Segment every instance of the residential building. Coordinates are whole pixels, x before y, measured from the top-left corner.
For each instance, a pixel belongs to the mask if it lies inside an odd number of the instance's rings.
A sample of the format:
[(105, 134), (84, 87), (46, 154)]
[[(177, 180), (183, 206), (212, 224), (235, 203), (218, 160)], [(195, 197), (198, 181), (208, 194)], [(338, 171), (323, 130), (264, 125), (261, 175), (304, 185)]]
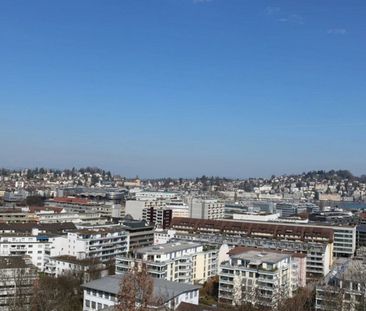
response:
[(164, 207), (171, 209), (172, 211), (172, 217), (189, 217), (190, 213), (190, 209), (188, 205), (184, 203), (184, 202), (181, 198), (175, 197), (177, 198), (172, 198), (167, 200), (166, 202), (166, 206)]
[(45, 273), (51, 276), (58, 277), (67, 274), (72, 274), (77, 276), (81, 276), (84, 282), (88, 282), (92, 280), (100, 278), (108, 275), (108, 269), (107, 265), (93, 258), (79, 259), (73, 256), (63, 255), (49, 258), (49, 260), (46, 264)]
[(229, 261), (222, 263), (220, 267), (219, 280), (219, 302), (232, 305), (240, 305), (245, 303), (249, 303), (271, 308), (275, 308), (280, 299), (290, 298), (300, 286), (305, 286), (305, 255), (298, 254), (298, 260), (296, 261), (292, 254), (288, 253), (248, 248), (238, 247), (229, 252), (230, 257)]
[[(150, 306), (152, 310), (164, 310), (168, 309), (176, 310), (181, 303), (185, 302), (198, 305), (199, 299), (199, 290), (200, 286), (175, 282), (171, 282), (163, 279), (153, 279), (153, 289), (152, 294), (154, 303)], [(108, 307), (116, 305), (118, 301), (117, 297), (120, 290), (120, 286), (124, 276), (123, 274), (116, 274), (118, 275), (108, 276), (82, 285), (84, 290), (83, 311), (90, 311), (101, 310)]]
[(162, 200), (168, 199), (172, 199), (177, 197), (177, 193), (160, 191), (139, 191), (135, 193), (136, 200), (149, 200), (164, 199)]
[(128, 233), (129, 237), (129, 251), (133, 251), (139, 248), (148, 246), (153, 245), (154, 241), (154, 226), (146, 224), (145, 221), (129, 220), (124, 220), (121, 224), (126, 232)]
[(18, 310), (31, 311), (31, 299), (33, 291), (33, 286), (37, 276), (37, 270), (35, 266), (31, 264), (30, 260), (27, 257), (17, 256), (15, 257), (0, 257), (0, 310), (5, 311), (15, 310), (14, 305), (18, 306)]
[(357, 311), (366, 309), (366, 274), (365, 276), (366, 265), (364, 260), (357, 260), (347, 259), (333, 269), (331, 273), (326, 277), (322, 283), (316, 287), (316, 300), (315, 309), (319, 310)]
[(143, 214), (143, 210), (146, 208), (155, 207), (153, 208), (162, 207), (166, 204), (163, 200), (156, 200), (158, 199), (150, 200), (144, 200), (140, 199), (142, 200), (127, 200), (125, 204), (125, 216), (130, 215), (133, 219), (138, 220), (142, 220)]
[(224, 203), (219, 201), (215, 199), (192, 198), (189, 203), (190, 207), (190, 217), (192, 218), (207, 219), (220, 219), (224, 218), (224, 213), (225, 209), (224, 207)]
[(157, 208), (151, 207), (143, 209), (142, 218), (146, 223), (155, 225), (155, 227), (160, 228), (166, 229), (166, 228), (170, 227), (170, 225), (172, 217), (172, 210), (164, 207)]
[(189, 218), (174, 218), (172, 221), (172, 229), (176, 230), (175, 238), (179, 239), (188, 240), (200, 243), (209, 243), (213, 245), (219, 245), (226, 243), (231, 246), (240, 245), (250, 247), (257, 247), (275, 250), (284, 250), (306, 254), (307, 258), (307, 272), (309, 276), (314, 275), (326, 275), (333, 263), (333, 239), (334, 233), (331, 228), (324, 228), (305, 226), (300, 225), (296, 226), (278, 223), (269, 223), (265, 222), (259, 223), (223, 220), (204, 220)]
[(215, 248), (205, 249), (202, 244), (187, 242), (174, 242), (141, 248), (136, 250), (132, 256), (124, 255), (116, 257), (116, 273), (123, 273), (131, 269), (136, 265), (145, 265), (150, 275), (155, 278), (165, 279), (171, 281), (187, 283), (203, 283), (208, 278), (217, 274), (217, 258), (218, 250)]
[(129, 236), (123, 226), (106, 226), (104, 227), (98, 227), (81, 229), (68, 232), (66, 237), (58, 241), (58, 248), (62, 243), (66, 248), (61, 255), (67, 255), (76, 257), (78, 259), (92, 258), (100, 260), (102, 262), (106, 262), (112, 260), (117, 256), (128, 252), (129, 248)]

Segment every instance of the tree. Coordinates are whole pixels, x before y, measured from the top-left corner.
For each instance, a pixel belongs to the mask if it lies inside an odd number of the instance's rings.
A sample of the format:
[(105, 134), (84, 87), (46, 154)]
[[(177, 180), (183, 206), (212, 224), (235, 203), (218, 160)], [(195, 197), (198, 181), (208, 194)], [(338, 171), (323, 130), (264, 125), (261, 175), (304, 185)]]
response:
[(34, 196), (29, 196), (27, 197), (25, 202), (27, 206), (44, 206), (44, 201), (42, 197), (38, 195)]
[(32, 311), (49, 311), (53, 310), (62, 311), (81, 311), (83, 304), (83, 292), (81, 286), (81, 277), (75, 276), (71, 275), (64, 275), (57, 278), (46, 276), (41, 276), (33, 289)]
[[(30, 310), (30, 304), (31, 300), (32, 290), (33, 283), (36, 277), (36, 269), (29, 267), (21, 267), (17, 265), (20, 268), (15, 268), (4, 266), (2, 262), (2, 266), (0, 272), (0, 286), (3, 292), (7, 295), (1, 299), (2, 304), (6, 305), (6, 310), (13, 311), (21, 311)], [(10, 259), (12, 263), (16, 264), (20, 262), (20, 259), (16, 257)]]
[(118, 302), (115, 307), (115, 311), (145, 311), (149, 310), (149, 306), (153, 305), (155, 301), (156, 302), (153, 296), (153, 281), (145, 266), (140, 267), (136, 264), (130, 271), (125, 274), (121, 281), (120, 286), (120, 290), (118, 296)]

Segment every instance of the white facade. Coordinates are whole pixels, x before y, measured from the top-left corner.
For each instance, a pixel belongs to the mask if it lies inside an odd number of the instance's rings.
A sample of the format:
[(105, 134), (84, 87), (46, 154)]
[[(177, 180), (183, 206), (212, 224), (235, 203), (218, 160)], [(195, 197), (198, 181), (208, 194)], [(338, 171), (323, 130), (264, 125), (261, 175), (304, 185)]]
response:
[(192, 218), (207, 219), (220, 219), (224, 218), (224, 203), (221, 202), (215, 199), (208, 199), (192, 198), (190, 201), (190, 217)]
[[(230, 260), (220, 266), (219, 281), (219, 299), (222, 303), (226, 303), (234, 305), (240, 305), (246, 303), (274, 308), (279, 299), (292, 297), (299, 286), (297, 275), (300, 273), (298, 266), (290, 255), (267, 251), (263, 252), (256, 250), (247, 250), (247, 251), (230, 256)], [(305, 266), (303, 268), (305, 273)]]
[(203, 283), (208, 278), (217, 274), (218, 263), (217, 259), (218, 251), (217, 249), (204, 250), (203, 245), (189, 242), (175, 242), (137, 249), (133, 259), (129, 256), (119, 256), (116, 260), (116, 273), (124, 273), (136, 265), (145, 264), (148, 271), (151, 276), (155, 278), (184, 283)]
[[(100, 310), (117, 304), (117, 297), (123, 275), (116, 275), (112, 276), (108, 276), (83, 285), (84, 289), (83, 311), (91, 311)], [(157, 309), (164, 306), (170, 310), (174, 310), (177, 309), (181, 302), (185, 302), (198, 305), (199, 301), (199, 286), (184, 284), (162, 280), (153, 279), (153, 295), (159, 300), (163, 299), (160, 306), (151, 305), (151, 309)]]
[(0, 256), (29, 256), (33, 265), (37, 267), (40, 271), (44, 271), (45, 263), (47, 262), (50, 255), (51, 241), (47, 240), (43, 240), (35, 236), (29, 235), (25, 235), (9, 234), (6, 236), (0, 236)]
[(143, 211), (145, 208), (154, 207), (164, 206), (165, 204), (163, 201), (159, 200), (127, 200), (125, 206), (125, 215), (130, 215), (136, 220), (141, 220), (143, 216)]
[(107, 261), (113, 259), (118, 255), (128, 252), (129, 248), (129, 237), (127, 232), (120, 228), (102, 228), (93, 230), (86, 229), (73, 232), (69, 232), (67, 235), (67, 255), (74, 256), (79, 259), (88, 258), (97, 258), (101, 261)]
[(105, 224), (105, 219), (101, 219), (101, 213), (96, 212), (74, 213), (70, 213), (64, 211), (60, 213), (56, 213), (53, 211), (42, 211), (36, 214), (40, 223), (55, 223), (72, 222), (78, 224), (86, 223), (94, 225), (101, 224)]
[(241, 214), (233, 214), (233, 219), (235, 220), (239, 220), (258, 221), (273, 221), (278, 219), (280, 215), (278, 213), (276, 214), (267, 214), (249, 213), (243, 213)]
[(154, 232), (154, 245), (163, 244), (164, 244), (168, 243), (171, 239), (175, 237), (176, 231), (177, 230), (170, 230), (156, 229)]
[(141, 191), (135, 193), (136, 200), (147, 200), (166, 199), (171, 199), (177, 197), (177, 194), (175, 193), (170, 192), (150, 191)]

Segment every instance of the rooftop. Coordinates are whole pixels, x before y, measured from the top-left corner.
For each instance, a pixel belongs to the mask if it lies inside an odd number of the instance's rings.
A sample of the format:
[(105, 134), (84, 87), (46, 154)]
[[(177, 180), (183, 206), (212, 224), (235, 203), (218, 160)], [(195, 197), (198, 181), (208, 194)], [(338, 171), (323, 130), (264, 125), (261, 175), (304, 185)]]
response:
[(154, 245), (140, 248), (135, 251), (138, 253), (144, 253), (155, 254), (168, 253), (185, 250), (188, 249), (197, 247), (202, 246), (202, 245), (198, 243), (188, 242), (175, 242), (173, 243), (169, 243), (157, 245)]
[(82, 265), (83, 266), (87, 266), (100, 263), (100, 261), (96, 259), (90, 258), (82, 259), (78, 259), (74, 256), (64, 255), (61, 256), (51, 257), (51, 259), (63, 262), (65, 262)]
[(20, 256), (3, 256), (5, 257), (0, 257), (0, 269), (9, 269), (13, 268), (14, 269), (30, 267), (28, 268), (34, 268), (36, 267), (31, 264), (31, 259)]
[(268, 250), (264, 251), (263, 251), (248, 250), (241, 253), (232, 256), (232, 258), (236, 258), (245, 260), (250, 262), (251, 263), (259, 265), (263, 263), (270, 263), (274, 264), (279, 262), (285, 259), (290, 257), (290, 255), (288, 254), (284, 254), (276, 252), (272, 252)]
[[(161, 279), (153, 278), (153, 294), (155, 298), (159, 298), (163, 297), (164, 301), (167, 302), (176, 297), (186, 292), (199, 289), (200, 286), (184, 283), (173, 282)], [(82, 285), (82, 287), (89, 289), (106, 292), (112, 294), (117, 295), (120, 289), (120, 284), (124, 276), (123, 274), (114, 275), (105, 277)]]

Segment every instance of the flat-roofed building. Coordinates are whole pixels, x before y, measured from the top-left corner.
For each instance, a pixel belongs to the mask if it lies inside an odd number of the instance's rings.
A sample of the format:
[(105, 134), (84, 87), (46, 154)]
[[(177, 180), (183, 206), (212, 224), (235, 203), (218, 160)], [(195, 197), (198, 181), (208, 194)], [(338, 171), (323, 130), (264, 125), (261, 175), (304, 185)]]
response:
[(316, 297), (315, 310), (322, 310), (357, 311), (366, 309), (366, 274), (365, 276), (366, 265), (364, 260), (357, 260), (347, 259), (339, 265), (335, 266), (329, 275), (324, 279), (322, 283), (316, 286)]
[(313, 274), (318, 275), (326, 275), (332, 265), (333, 243), (333, 230), (330, 228), (324, 228), (286, 225), (279, 223), (262, 223), (222, 220), (203, 220), (188, 218), (174, 218), (172, 221), (172, 229), (176, 230), (175, 238), (182, 239), (205, 243), (211, 243), (217, 245), (224, 243), (233, 246), (239, 245), (249, 247), (265, 248), (277, 250), (278, 249), (307, 254), (307, 272), (309, 276)]
[(86, 259), (91, 258), (100, 260), (102, 262), (107, 262), (113, 260), (116, 256), (128, 252), (129, 248), (129, 236), (122, 226), (102, 226), (98, 227), (92, 227), (74, 230), (66, 233), (68, 235), (56, 239), (53, 245), (56, 255), (67, 255), (76, 257), (78, 259)]
[(14, 257), (0, 257), (0, 310), (6, 311), (17, 310), (27, 311), (31, 310), (31, 302), (33, 291), (33, 286), (37, 276), (37, 268), (31, 264), (29, 258), (20, 256)]
[(192, 198), (189, 202), (190, 208), (190, 217), (194, 218), (205, 219), (220, 219), (224, 218), (224, 215), (225, 207), (224, 203), (216, 199), (215, 199)]
[(98, 260), (91, 258), (83, 259), (79, 259), (73, 256), (63, 255), (49, 258), (49, 260), (46, 264), (45, 273), (51, 276), (58, 277), (67, 274), (72, 274), (78, 277), (81, 276), (84, 282), (88, 282), (92, 280), (100, 278), (108, 275), (108, 269), (107, 265), (103, 263)]
[[(163, 279), (153, 279), (153, 285), (152, 294), (154, 303), (148, 306), (152, 310), (176, 310), (180, 304), (180, 303), (185, 302), (198, 305), (199, 299), (199, 290), (200, 286), (175, 282), (171, 282)], [(84, 290), (83, 307), (83, 311), (92, 311), (115, 306), (118, 302), (117, 298), (124, 275), (119, 273), (118, 275), (108, 276), (82, 285)]]
[(305, 255), (298, 255), (298, 260), (290, 253), (260, 249), (246, 248), (238, 247), (229, 252), (230, 259), (226, 262), (222, 263), (220, 267), (219, 280), (219, 302), (232, 305), (241, 305), (247, 303), (271, 308), (275, 308), (280, 299), (284, 299), (292, 297), (298, 288), (305, 286), (305, 262)]
[(154, 226), (146, 223), (145, 221), (131, 220), (124, 220), (121, 224), (126, 232), (128, 232), (129, 236), (129, 251), (132, 251), (142, 247), (153, 245), (154, 241)]
[(215, 248), (205, 249), (202, 244), (190, 242), (174, 242), (137, 249), (132, 256), (125, 255), (117, 257), (116, 262), (116, 273), (123, 273), (128, 271), (136, 265), (145, 265), (151, 277), (186, 283), (192, 283), (197, 282), (202, 283), (208, 278), (217, 274), (217, 258), (218, 250)]

